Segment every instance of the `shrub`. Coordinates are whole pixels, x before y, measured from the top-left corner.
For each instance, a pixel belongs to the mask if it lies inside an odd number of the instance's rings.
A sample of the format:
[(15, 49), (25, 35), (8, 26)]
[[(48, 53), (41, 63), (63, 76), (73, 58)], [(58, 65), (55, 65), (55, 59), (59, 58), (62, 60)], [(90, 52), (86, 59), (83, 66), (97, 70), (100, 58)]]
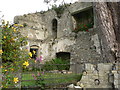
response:
[(42, 70), (48, 71), (53, 70), (57, 69), (56, 68), (53, 64), (53, 61), (46, 61), (42, 68)]
[[(69, 70), (69, 65), (66, 65), (66, 64), (69, 64), (69, 62), (67, 60), (63, 60), (59, 58), (53, 59), (54, 64), (59, 64), (55, 66), (57, 67), (57, 70)], [(59, 65), (60, 64), (60, 65)]]
[(1, 26), (0, 27), (0, 32), (2, 32), (2, 40), (0, 41), (0, 45), (2, 45), (1, 52), (0, 54), (2, 55), (2, 67), (1, 65), (3, 75), (3, 79), (2, 84), (3, 84), (3, 88), (6, 88), (12, 85), (13, 86), (17, 86), (17, 84), (18, 84), (20, 80), (18, 79), (21, 79), (17, 76), (11, 75), (12, 74), (20, 72), (22, 68), (27, 68), (28, 65), (29, 67), (29, 62), (30, 58), (28, 53), (29, 52), (24, 49), (22, 49), (22, 46), (25, 46), (27, 44), (27, 40), (26, 37), (21, 35), (21, 31), (19, 29), (23, 27), (23, 25), (21, 25), (15, 24), (11, 25), (10, 26), (9, 21), (6, 25), (4, 21), (3, 21)]

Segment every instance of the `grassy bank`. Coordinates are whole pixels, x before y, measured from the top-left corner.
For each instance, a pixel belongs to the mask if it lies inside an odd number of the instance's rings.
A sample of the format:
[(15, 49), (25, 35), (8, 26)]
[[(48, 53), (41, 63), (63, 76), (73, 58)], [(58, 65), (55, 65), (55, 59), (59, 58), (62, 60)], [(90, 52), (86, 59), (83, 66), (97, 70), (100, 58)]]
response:
[[(42, 74), (41, 76), (44, 80), (45, 85), (58, 85), (64, 83), (62, 84), (66, 83), (69, 83), (76, 82), (80, 80), (82, 76), (82, 74), (63, 74), (59, 73), (55, 74), (51, 73), (45, 73), (47, 74)], [(36, 86), (35, 80), (34, 79), (32, 75), (34, 73), (23, 73), (22, 77), (22, 81), (23, 80), (21, 84), (23, 85), (21, 86)]]

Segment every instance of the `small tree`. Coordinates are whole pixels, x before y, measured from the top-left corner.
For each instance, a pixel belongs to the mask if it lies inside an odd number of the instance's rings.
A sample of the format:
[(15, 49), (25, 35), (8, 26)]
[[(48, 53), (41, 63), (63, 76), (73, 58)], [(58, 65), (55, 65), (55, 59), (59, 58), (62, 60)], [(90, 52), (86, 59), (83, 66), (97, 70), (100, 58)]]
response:
[(10, 87), (11, 85), (14, 86), (18, 84), (20, 80), (20, 77), (13, 75), (13, 73), (17, 73), (21, 71), (19, 70), (22, 70), (22, 68), (26, 68), (29, 64), (29, 60), (30, 58), (27, 51), (22, 49), (22, 46), (25, 46), (27, 44), (27, 40), (26, 37), (22, 36), (21, 33), (20, 28), (24, 27), (21, 25), (16, 24), (10, 25), (8, 21), (6, 25), (3, 20), (1, 27), (0, 25), (0, 30), (2, 33), (2, 39), (0, 45), (2, 45), (2, 50), (1, 48), (0, 53), (2, 56), (2, 67), (1, 65), (3, 76), (3, 80), (2, 84), (4, 88)]

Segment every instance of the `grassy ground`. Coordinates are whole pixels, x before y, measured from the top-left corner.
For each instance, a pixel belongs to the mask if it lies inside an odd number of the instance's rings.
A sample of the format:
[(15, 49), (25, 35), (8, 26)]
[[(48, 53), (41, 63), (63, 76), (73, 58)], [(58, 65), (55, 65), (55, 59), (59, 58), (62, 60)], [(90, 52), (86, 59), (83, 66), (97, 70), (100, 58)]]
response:
[[(55, 74), (51, 73), (45, 73), (47, 74), (43, 74), (42, 76), (44, 79), (44, 83), (47, 85), (51, 85), (49, 84), (53, 85), (52, 84), (67, 83), (71, 83), (77, 81), (79, 81), (81, 78), (82, 74), (63, 74), (59, 73)], [(24, 73), (23, 72), (22, 78), (23, 82), (22, 80), (22, 86), (35, 86), (36, 84), (34, 79), (32, 75), (34, 73), (26, 73), (28, 74)], [(29, 81), (23, 81), (25, 80), (31, 80)]]

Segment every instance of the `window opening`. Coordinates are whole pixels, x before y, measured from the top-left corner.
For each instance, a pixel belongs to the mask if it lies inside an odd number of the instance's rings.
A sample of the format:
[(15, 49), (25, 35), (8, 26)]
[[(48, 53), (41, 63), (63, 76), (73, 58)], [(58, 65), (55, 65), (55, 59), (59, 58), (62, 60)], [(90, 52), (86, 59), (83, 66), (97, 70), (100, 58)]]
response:
[(54, 38), (57, 38), (57, 24), (58, 24), (56, 19), (53, 19), (52, 22), (52, 31)]
[(93, 8), (90, 8), (81, 12), (79, 12), (75, 14), (73, 14), (73, 18), (74, 28), (75, 31), (86, 31), (91, 28), (93, 28), (94, 21), (93, 12)]
[(38, 51), (38, 46), (34, 45), (30, 47), (30, 52), (32, 53), (32, 57), (30, 58), (35, 59), (36, 59)]

